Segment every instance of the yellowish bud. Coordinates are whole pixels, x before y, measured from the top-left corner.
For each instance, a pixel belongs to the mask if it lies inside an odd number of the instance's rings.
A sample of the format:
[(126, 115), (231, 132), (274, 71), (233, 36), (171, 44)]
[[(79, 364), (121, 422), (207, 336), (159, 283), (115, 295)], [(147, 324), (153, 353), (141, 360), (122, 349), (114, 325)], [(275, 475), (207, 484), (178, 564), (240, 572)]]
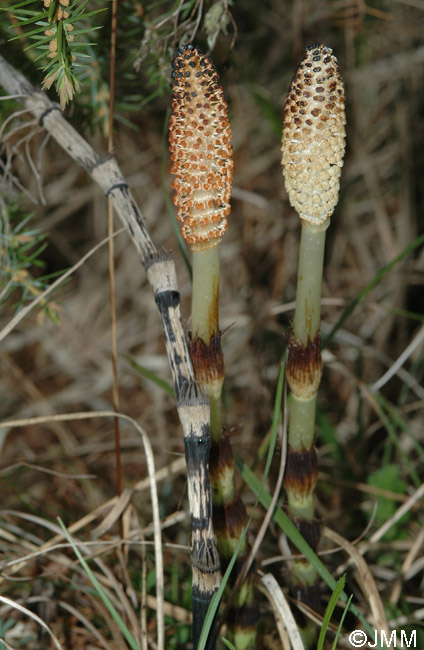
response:
[(282, 147), (282, 162), (286, 188), (291, 205), (295, 208), (302, 220), (319, 225), (324, 224), (333, 212), (338, 201), (339, 183), (345, 147), (345, 107), (344, 88), (337, 61), (331, 49), (321, 44), (309, 45), (306, 55), (295, 74), (291, 84), (285, 105)]

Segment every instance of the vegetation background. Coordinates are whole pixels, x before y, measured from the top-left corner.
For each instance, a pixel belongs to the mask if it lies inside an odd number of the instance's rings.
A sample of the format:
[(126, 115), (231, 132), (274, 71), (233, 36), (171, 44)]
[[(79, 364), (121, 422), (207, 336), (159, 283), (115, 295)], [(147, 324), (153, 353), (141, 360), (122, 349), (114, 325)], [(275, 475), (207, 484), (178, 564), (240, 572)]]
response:
[[(226, 367), (225, 418), (235, 450), (252, 466), (270, 428), (277, 378), (294, 307), (300, 222), (287, 200), (281, 173), (280, 150), (283, 105), (290, 81), (307, 43), (321, 41), (334, 49), (345, 81), (347, 104), (347, 147), (340, 200), (327, 236), (322, 312), (324, 337), (360, 292), (423, 231), (424, 175), (424, 2), (420, 0), (313, 0), (214, 3), (225, 10), (219, 23), (206, 1), (136, 3), (129, 0), (119, 3), (115, 142), (116, 158), (142, 210), (154, 242), (174, 251), (185, 318), (190, 314), (190, 277), (177, 243), (169, 209), (170, 181), (166, 134), (171, 56), (176, 46), (191, 39), (206, 50), (216, 36), (212, 52), (230, 107), (235, 161), (232, 213), (222, 248), (221, 319)], [(69, 526), (117, 494), (113, 418), (55, 422), (54, 414), (112, 409), (112, 374), (107, 245), (102, 247), (39, 309), (35, 309), (2, 342), (0, 354), (0, 419), (7, 420), (51, 414), (49, 423), (1, 428), (1, 476), (0, 550), (3, 573), (0, 594), (28, 607), (43, 619), (67, 648), (127, 647), (68, 549), (33, 556), (14, 574), (9, 563), (34, 551), (49, 539), (58, 516)], [(319, 394), (319, 460), (318, 511), (327, 526), (352, 542), (364, 533), (365, 559), (377, 583), (391, 625), (418, 632), (418, 647), (424, 647), (424, 511), (422, 498), (380, 539), (369, 543), (371, 536), (422, 485), (424, 474), (423, 382), (424, 258), (422, 243), (384, 274), (338, 329), (324, 355), (324, 375)], [(107, 234), (106, 199), (78, 166), (21, 115), (6, 123), (18, 105), (2, 101), (3, 134), (1, 328), (50, 281), (44, 277), (72, 266)], [(157, 468), (168, 467), (183, 454), (183, 439), (172, 397), (154, 382), (140, 375), (133, 361), (169, 383), (170, 376), (159, 317), (145, 273), (125, 232), (115, 238), (115, 272), (120, 410), (140, 423), (151, 439)], [(150, 505), (147, 487), (135, 491), (123, 531), (133, 542), (120, 551), (117, 522), (95, 546), (98, 573), (122, 584), (129, 601), (136, 611), (144, 565), (147, 593), (155, 594)], [(82, 91), (64, 114), (98, 151), (106, 153), (109, 69), (110, 3), (89, 2), (86, 10), (105, 9), (86, 22), (103, 28), (89, 35), (87, 69), (81, 72)], [(169, 521), (163, 536), (167, 603), (190, 607), (189, 525), (183, 464), (159, 484), (162, 519)], [(7, 10), (0, 13), (1, 54), (37, 86), (44, 80), (28, 38)], [(48, 647), (48, 635), (33, 621), (0, 603), (0, 613), (9, 645), (32, 650)], [(131, 424), (121, 424), (124, 486), (132, 487), (146, 476), (146, 463), (139, 436)], [(271, 527), (258, 556), (258, 567), (285, 575), (277, 528)], [(367, 616), (370, 610), (342, 551), (323, 558), (335, 578), (348, 569), (347, 589)], [(190, 648), (185, 613), (176, 608), (167, 619), (167, 648)], [(263, 648), (281, 647), (266, 600), (261, 600)], [(402, 368), (374, 393), (372, 387), (413, 341), (413, 348)], [(148, 601), (147, 630), (155, 631), (154, 601)], [(83, 619), (90, 621), (108, 643), (103, 646)], [(258, 509), (251, 526), (253, 536), (264, 514)], [(47, 246), (38, 252), (36, 230), (44, 236)], [(255, 501), (246, 486), (242, 493), (249, 508)], [(144, 558), (140, 550), (140, 530), (146, 541)], [(17, 146), (11, 161), (6, 154), (9, 145)], [(78, 536), (90, 541), (89, 525)], [(21, 29), (24, 39), (9, 42)], [(348, 617), (345, 630), (355, 625)]]

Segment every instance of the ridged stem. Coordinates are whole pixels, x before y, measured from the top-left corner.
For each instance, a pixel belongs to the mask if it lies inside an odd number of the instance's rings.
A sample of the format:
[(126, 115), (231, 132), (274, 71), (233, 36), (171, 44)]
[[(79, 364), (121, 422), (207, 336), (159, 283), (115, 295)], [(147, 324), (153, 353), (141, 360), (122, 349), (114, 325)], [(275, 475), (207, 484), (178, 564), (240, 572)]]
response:
[[(216, 534), (217, 546), (221, 561), (221, 571), (225, 571), (235, 551), (242, 533), (247, 523), (247, 515), (245, 507), (240, 497), (236, 492), (234, 479), (235, 471), (235, 465), (230, 438), (224, 429), (220, 442), (212, 442), (209, 469), (212, 492), (214, 529)], [(226, 638), (234, 645), (237, 650), (252, 650), (256, 648), (256, 642), (258, 613), (253, 582), (254, 573), (250, 572), (235, 594), (228, 613)], [(230, 592), (237, 578), (249, 553), (248, 543), (245, 538), (239, 550), (235, 566), (229, 580)]]
[(306, 346), (309, 340), (313, 341), (320, 328), (320, 308), (322, 276), (326, 231), (331, 220), (327, 219), (324, 224), (316, 225), (302, 220), (301, 240), (300, 242), (295, 314), (293, 325), (293, 332), (296, 339)]
[(212, 443), (218, 443), (222, 436), (222, 410), (221, 389), (218, 397), (210, 396), (210, 427), (211, 433)]
[[(315, 416), (317, 392), (321, 377), (322, 369), (320, 350), (320, 308), (325, 239), (326, 230), (329, 224), (329, 218), (322, 225), (312, 224), (302, 220), (295, 316), (288, 348), (287, 379), (291, 389), (287, 468), (284, 482), (288, 503), (288, 513), (312, 547), (316, 549), (319, 539), (319, 524), (314, 518), (314, 492), (317, 479), (317, 460), (314, 442), (315, 438)], [(318, 595), (317, 574), (313, 566), (305, 560), (292, 562), (292, 589), (298, 599), (315, 608), (318, 603)]]
[[(193, 281), (192, 292), (192, 341), (199, 339), (209, 347), (213, 338), (219, 336), (219, 288), (220, 266), (220, 243), (210, 248), (199, 251), (193, 251), (192, 260)], [(224, 372), (210, 372), (211, 368), (204, 368), (204, 373), (198, 373), (198, 380), (208, 394), (210, 403), (210, 429), (212, 441), (217, 442), (221, 439), (222, 432), (221, 396)], [(212, 359), (206, 360), (209, 366)]]
[[(219, 319), (219, 273), (220, 267), (219, 244), (210, 248), (193, 252), (192, 325), (190, 348), (197, 381), (209, 397), (210, 413), (211, 450), (209, 464), (209, 470), (212, 492), (214, 528), (221, 562), (221, 570), (225, 570), (235, 550), (244, 527), (247, 522), (247, 514), (243, 503), (235, 490), (235, 467), (230, 440), (222, 426), (221, 394), (224, 377), (224, 363), (220, 342)], [(256, 646), (256, 628), (257, 614), (254, 590), (252, 582), (253, 575), (250, 573), (235, 596), (227, 621), (227, 636), (237, 650), (253, 650)], [(240, 570), (248, 552), (247, 544), (245, 541), (237, 558), (237, 566)], [(230, 578), (230, 588), (234, 580)], [(239, 571), (234, 570), (235, 577)]]
[(288, 432), (288, 441), (292, 449), (299, 452), (304, 448), (309, 449), (313, 443), (315, 434), (315, 422), (316, 400), (316, 394), (307, 400), (298, 398), (292, 394), (290, 402), (290, 416)]
[(193, 277), (192, 296), (192, 334), (193, 338), (200, 337), (208, 346), (212, 336), (218, 334), (219, 322), (219, 289), (220, 267), (220, 246), (219, 244), (200, 251), (193, 251), (192, 256), (192, 273)]

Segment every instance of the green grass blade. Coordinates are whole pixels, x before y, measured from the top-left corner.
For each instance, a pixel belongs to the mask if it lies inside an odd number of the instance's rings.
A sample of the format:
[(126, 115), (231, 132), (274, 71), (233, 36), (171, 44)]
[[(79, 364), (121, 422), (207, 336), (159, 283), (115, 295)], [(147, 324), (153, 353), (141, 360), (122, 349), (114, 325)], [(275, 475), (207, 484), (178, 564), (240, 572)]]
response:
[[(33, 0), (24, 0), (21, 2), (15, 3), (8, 7), (4, 7), (0, 8), (0, 11), (4, 11), (13, 12), (22, 7), (33, 3)], [(37, 13), (47, 14), (47, 12), (45, 11), (41, 11)]]
[(411, 243), (397, 256), (390, 262), (384, 266), (366, 286), (360, 292), (357, 296), (344, 310), (341, 316), (330, 332), (322, 341), (322, 348), (327, 347), (335, 335), (338, 330), (350, 316), (358, 305), (372, 289), (376, 287), (385, 276), (400, 262), (409, 254), (424, 243), (424, 233)]
[[(330, 589), (335, 590), (337, 585), (336, 581), (329, 572), (319, 558), (284, 512), (280, 508), (276, 508), (273, 518), (277, 524), (298, 549), (315, 568), (317, 572)], [(269, 509), (272, 498), (263, 488), (263, 484), (237, 454), (234, 454), (236, 468), (257, 498), (259, 499), (265, 509)], [(373, 638), (374, 631), (356, 607), (352, 603), (351, 608), (352, 613), (360, 620), (368, 634)], [(343, 591), (340, 596), (343, 601), (348, 602), (348, 595)], [(376, 646), (378, 650), (382, 650), (381, 646)]]
[(258, 84), (251, 84), (250, 90), (262, 114), (262, 117), (268, 122), (274, 133), (279, 138), (281, 138), (281, 120), (280, 107), (277, 112), (274, 103), (268, 94), (267, 90)]
[(420, 457), (423, 464), (424, 462), (424, 448), (412, 431), (404, 418), (402, 417), (400, 409), (392, 404), (379, 393), (376, 393), (375, 398), (381, 407), (384, 408), (390, 417), (390, 420), (406, 434), (415, 450)]
[(317, 650), (323, 650), (324, 642), (326, 634), (327, 629), (335, 608), (340, 596), (344, 589), (345, 584), (346, 574), (343, 574), (337, 583), (336, 587), (332, 594), (328, 604), (324, 615), (321, 629), (319, 637), (318, 642)]
[(332, 648), (332, 650), (337, 650), (337, 645), (338, 639), (342, 630), (344, 620), (351, 604), (352, 599), (353, 597), (353, 593), (349, 598), (347, 602), (338, 627), (334, 641)]
[(420, 478), (407, 454), (403, 449), (397, 433), (395, 426), (393, 426), (391, 419), (387, 416), (378, 399), (378, 394), (369, 394), (369, 400), (375, 412), (389, 435), (392, 442), (396, 448), (416, 488), (419, 488), (421, 484)]
[(242, 534), (229, 564), (226, 570), (219, 588), (212, 598), (207, 612), (205, 618), (198, 644), (197, 650), (205, 650), (211, 628), (223, 594), (228, 582), (229, 577), (236, 561), (242, 544), (246, 535), (252, 517), (250, 517), (247, 525)]
[(58, 517), (59, 524), (66, 538), (71, 545), (78, 559), (100, 598), (103, 602), (110, 613), (112, 617), (119, 627), (124, 637), (127, 641), (132, 650), (141, 650), (131, 633), (107, 596), (97, 579), (80, 552), (61, 519)]
[(166, 392), (172, 397), (175, 397), (174, 389), (169, 383), (159, 377), (153, 372), (142, 366), (130, 357), (126, 357), (131, 366), (142, 376), (155, 384), (161, 388)]

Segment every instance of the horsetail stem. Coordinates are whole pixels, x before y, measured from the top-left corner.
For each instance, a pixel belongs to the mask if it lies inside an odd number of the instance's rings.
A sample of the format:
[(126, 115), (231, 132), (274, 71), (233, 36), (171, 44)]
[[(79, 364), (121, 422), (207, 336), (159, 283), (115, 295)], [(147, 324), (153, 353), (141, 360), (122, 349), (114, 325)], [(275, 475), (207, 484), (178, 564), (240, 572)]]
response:
[(219, 289), (220, 267), (220, 245), (215, 245), (213, 247), (199, 251), (193, 251), (192, 258), (193, 283), (192, 294), (192, 321), (191, 326), (193, 335), (200, 338), (209, 345), (212, 337), (217, 334), (219, 325)]
[[(223, 90), (218, 84), (218, 75), (212, 63), (200, 49), (187, 45), (178, 49), (173, 60), (173, 90), (172, 109), (169, 124), (171, 158), (173, 163), (171, 171), (175, 176), (173, 183), (178, 220), (182, 223), (182, 235), (192, 250), (193, 259), (192, 330), (189, 344), (196, 380), (208, 395), (210, 404), (211, 451), (209, 465), (213, 504), (213, 520), (222, 567), (224, 571), (234, 552), (241, 533), (247, 522), (247, 515), (242, 501), (235, 493), (234, 477), (235, 467), (230, 441), (222, 426), (221, 397), (224, 374), (224, 360), (220, 341), (219, 312), (220, 242), (227, 229), (227, 218), (230, 212), (230, 202), (233, 169), (231, 131)], [(238, 650), (247, 650), (256, 646), (256, 613), (251, 573), (238, 592), (228, 620), (228, 636)], [(247, 555), (248, 549), (245, 543), (236, 561), (241, 565)]]
[[(214, 439), (219, 440), (221, 436), (221, 415), (220, 410), (221, 392), (224, 375), (223, 359), (219, 343), (219, 308), (218, 304), (220, 264), (219, 244), (228, 227), (227, 218), (230, 212), (233, 163), (232, 156), (231, 129), (228, 117), (227, 105), (222, 88), (218, 83), (218, 74), (213, 64), (200, 49), (187, 44), (176, 51), (172, 65), (173, 89), (172, 107), (169, 125), (169, 139), (172, 164), (171, 172), (176, 175), (172, 185), (175, 192), (178, 219), (182, 224), (181, 233), (193, 252), (192, 334), (193, 358), (197, 381), (207, 390), (211, 403), (211, 434)], [(212, 348), (215, 354), (205, 356), (205, 345)]]
[[(321, 44), (309, 45), (305, 57), (294, 75), (285, 104), (282, 146), (282, 162), (286, 188), (290, 202), (300, 216), (302, 227), (300, 247), (295, 315), (292, 330), (289, 338), (286, 374), (291, 393), (287, 464), (284, 485), (287, 495), (289, 513), (297, 527), (312, 547), (316, 549), (319, 542), (320, 528), (314, 513), (314, 494), (318, 471), (315, 444), (315, 416), (317, 392), (322, 373), (322, 363), (320, 351), (320, 308), (325, 238), (330, 219), (338, 201), (339, 183), (345, 145), (345, 132), (344, 89), (337, 62), (330, 49)], [(316, 571), (308, 561), (298, 560), (292, 563), (292, 590), (297, 598), (315, 608), (319, 605), (319, 589)]]

